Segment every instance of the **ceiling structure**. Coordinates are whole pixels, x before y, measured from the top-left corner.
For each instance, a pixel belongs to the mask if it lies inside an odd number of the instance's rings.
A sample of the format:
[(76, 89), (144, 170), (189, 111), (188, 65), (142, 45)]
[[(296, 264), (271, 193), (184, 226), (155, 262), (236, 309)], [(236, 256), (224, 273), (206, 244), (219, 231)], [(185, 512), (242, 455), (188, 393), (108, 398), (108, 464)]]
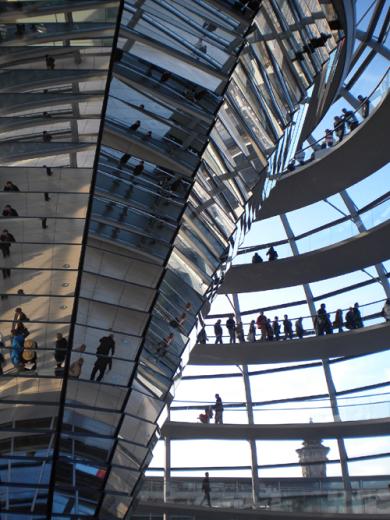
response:
[[(163, 0), (101, 1), (40, 1), (0, 2), (0, 91), (0, 183), (16, 186), (0, 194), (4, 203), (17, 211), (4, 224), (12, 238), (2, 232), (1, 316), (4, 359), (1, 378), (1, 509), (8, 518), (129, 518), (170, 402), (172, 384), (197, 316), (207, 314), (208, 303), (219, 287), (239, 242), (237, 229), (245, 233), (277, 179), (276, 170), (287, 157), (293, 124), (300, 118), (306, 138), (338, 95), (356, 54), (352, 53), (355, 34), (352, 2), (308, 1)], [(28, 340), (35, 342), (35, 362), (29, 363), (26, 346), (18, 353), (18, 321), (28, 329)], [(116, 347), (98, 356), (99, 341), (113, 335)], [(356, 34), (367, 45), (375, 46), (368, 30), (366, 35)], [(57, 333), (66, 337), (67, 345), (59, 352)], [(308, 98), (309, 89), (316, 89), (317, 95)], [(98, 370), (102, 380), (93, 380)], [(30, 319), (21, 318), (18, 308)]]

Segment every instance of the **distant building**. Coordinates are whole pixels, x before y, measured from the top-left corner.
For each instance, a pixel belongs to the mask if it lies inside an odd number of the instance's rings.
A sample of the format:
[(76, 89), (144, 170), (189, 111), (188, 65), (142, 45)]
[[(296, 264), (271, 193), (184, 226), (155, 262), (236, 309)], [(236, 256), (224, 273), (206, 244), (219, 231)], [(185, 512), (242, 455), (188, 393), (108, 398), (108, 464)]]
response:
[[(326, 467), (327, 455), (330, 449), (322, 444), (322, 440), (318, 439), (309, 439), (303, 441), (303, 447), (295, 451), (298, 453), (300, 463), (302, 467), (302, 473), (304, 478), (326, 478)], [(310, 464), (318, 461), (322, 462), (318, 464)]]

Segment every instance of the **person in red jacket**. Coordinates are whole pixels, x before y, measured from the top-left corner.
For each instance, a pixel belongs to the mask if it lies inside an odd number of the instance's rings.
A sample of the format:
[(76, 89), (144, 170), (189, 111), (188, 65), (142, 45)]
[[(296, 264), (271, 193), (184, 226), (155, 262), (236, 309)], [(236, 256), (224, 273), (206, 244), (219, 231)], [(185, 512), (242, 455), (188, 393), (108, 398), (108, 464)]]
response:
[(261, 330), (261, 340), (266, 340), (267, 338), (267, 319), (262, 310), (260, 313), (256, 321), (257, 329)]

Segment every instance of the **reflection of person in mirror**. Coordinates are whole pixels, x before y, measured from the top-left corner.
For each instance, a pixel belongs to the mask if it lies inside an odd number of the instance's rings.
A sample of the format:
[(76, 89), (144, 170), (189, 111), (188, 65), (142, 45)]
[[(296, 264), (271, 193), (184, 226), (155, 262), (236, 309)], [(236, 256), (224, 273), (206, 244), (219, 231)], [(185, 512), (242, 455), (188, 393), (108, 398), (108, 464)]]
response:
[(22, 331), (23, 327), (20, 326), (25, 322), (26, 322), (30, 321), (28, 317), (23, 311), (21, 307), (17, 307), (15, 310), (12, 326), (11, 330), (11, 334), (18, 326)]
[(6, 258), (10, 256), (10, 251), (11, 243), (16, 241), (14, 237), (11, 233), (9, 233), (7, 229), (4, 229), (1, 234), (0, 237), (0, 242), (1, 240), (0, 247), (3, 253), (3, 257)]
[(65, 360), (68, 346), (68, 343), (66, 339), (61, 333), (57, 333), (56, 338), (57, 338), (55, 344), (55, 351), (54, 355), (56, 363), (56, 368), (61, 368), (62, 365)]
[[(79, 378), (81, 374), (82, 368), (84, 361), (84, 359), (81, 355), (79, 358), (72, 362), (69, 368), (69, 375), (70, 377)], [(82, 353), (86, 350), (86, 346), (87, 345), (83, 344), (81, 346), (75, 349), (74, 350), (73, 348), (74, 352), (78, 352)]]
[(37, 356), (36, 351), (38, 347), (36, 342), (29, 339), (24, 342), (24, 349), (21, 357), (23, 365), (25, 370), (31, 371), (32, 370), (36, 370), (37, 366)]
[(175, 328), (178, 328), (181, 332), (182, 327), (184, 324), (188, 316), (188, 311), (190, 311), (192, 307), (192, 303), (188, 302), (185, 307), (185, 310), (181, 315), (170, 321), (170, 325)]
[(70, 365), (69, 370), (69, 376), (72, 377), (76, 378), (78, 379), (80, 377), (82, 368), (84, 361), (85, 360), (81, 357), (80, 357)]
[(99, 346), (96, 352), (97, 359), (92, 370), (90, 378), (91, 381), (94, 381), (97, 373), (99, 372), (99, 374), (95, 381), (100, 382), (103, 378), (107, 368), (111, 371), (112, 365), (112, 357), (115, 352), (115, 343), (113, 334), (102, 337), (99, 341)]
[(161, 357), (165, 356), (169, 347), (173, 341), (174, 337), (174, 333), (170, 333), (169, 335), (165, 337), (162, 341), (158, 343), (158, 346), (156, 352), (159, 357)]

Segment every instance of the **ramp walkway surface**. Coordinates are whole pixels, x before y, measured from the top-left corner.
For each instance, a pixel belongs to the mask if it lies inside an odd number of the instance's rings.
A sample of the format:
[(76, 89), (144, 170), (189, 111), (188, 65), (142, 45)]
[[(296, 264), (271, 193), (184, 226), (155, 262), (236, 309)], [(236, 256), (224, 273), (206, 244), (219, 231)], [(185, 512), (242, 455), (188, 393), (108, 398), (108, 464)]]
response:
[(353, 356), (383, 351), (390, 348), (390, 323), (386, 322), (351, 331), (323, 336), (315, 336), (285, 341), (258, 341), (254, 343), (217, 344), (196, 344), (190, 353), (189, 365), (243, 365), (293, 362), (347, 356)]
[(269, 262), (234, 265), (228, 270), (218, 292), (222, 294), (255, 292), (294, 286), (306, 283), (322, 280), (355, 271), (381, 262), (389, 258), (390, 228), (390, 219), (384, 223), (376, 226), (351, 238), (323, 248), (297, 256), (293, 256)]

